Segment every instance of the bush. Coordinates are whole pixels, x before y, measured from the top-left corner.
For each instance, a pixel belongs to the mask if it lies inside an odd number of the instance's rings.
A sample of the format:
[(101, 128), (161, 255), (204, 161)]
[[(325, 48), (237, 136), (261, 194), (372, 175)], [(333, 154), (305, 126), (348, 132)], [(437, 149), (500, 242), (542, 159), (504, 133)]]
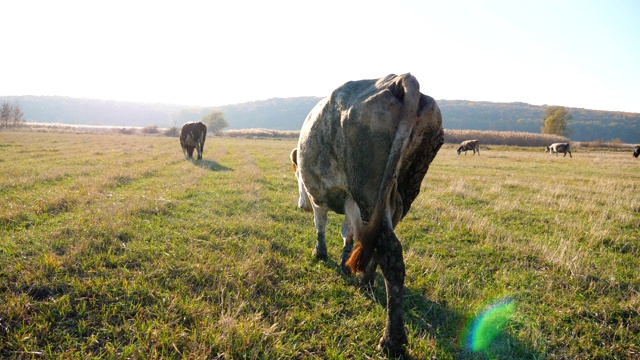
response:
[(145, 134), (158, 134), (160, 131), (157, 125), (151, 125), (143, 128), (142, 131)]
[(118, 131), (120, 134), (131, 135), (135, 134), (136, 130), (133, 128), (122, 128)]
[(596, 140), (588, 142), (582, 142), (580, 146), (587, 148), (593, 148), (598, 149), (596, 148), (619, 149), (631, 149), (634, 147), (630, 144), (626, 144), (620, 139), (613, 139), (612, 141), (606, 142), (602, 140)]
[(168, 137), (178, 137), (179, 135), (179, 130), (177, 127), (173, 126), (173, 127), (166, 129), (163, 134)]

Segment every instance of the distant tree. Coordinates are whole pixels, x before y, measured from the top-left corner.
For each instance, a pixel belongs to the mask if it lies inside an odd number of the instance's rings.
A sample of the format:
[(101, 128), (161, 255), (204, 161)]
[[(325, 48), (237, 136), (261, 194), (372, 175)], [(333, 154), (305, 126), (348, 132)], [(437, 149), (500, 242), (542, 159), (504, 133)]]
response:
[(24, 123), (24, 114), (20, 106), (4, 101), (1, 106), (0, 111), (0, 129), (14, 126), (18, 126)]
[(209, 132), (216, 134), (219, 134), (223, 128), (230, 126), (226, 120), (223, 112), (218, 110), (213, 110), (212, 112), (204, 116), (201, 121), (207, 126)]
[(25, 121), (24, 116), (24, 114), (21, 108), (17, 105), (13, 105), (12, 110), (12, 114), (13, 126), (18, 126), (22, 125)]
[(13, 113), (13, 107), (10, 103), (5, 101), (4, 103), (3, 101), (0, 111), (0, 128), (5, 128), (9, 126)]
[(564, 107), (558, 106), (550, 106), (545, 109), (543, 116), (544, 125), (541, 128), (541, 132), (544, 134), (551, 134), (563, 136), (568, 136), (569, 134), (568, 123), (573, 117), (572, 113)]

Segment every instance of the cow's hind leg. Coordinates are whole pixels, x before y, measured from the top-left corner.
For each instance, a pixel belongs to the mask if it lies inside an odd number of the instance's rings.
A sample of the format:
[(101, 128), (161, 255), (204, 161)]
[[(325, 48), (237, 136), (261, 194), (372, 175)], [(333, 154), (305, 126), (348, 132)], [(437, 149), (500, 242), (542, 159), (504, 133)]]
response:
[(316, 229), (317, 237), (315, 248), (313, 252), (314, 256), (319, 259), (326, 260), (328, 259), (328, 255), (326, 241), (326, 237), (325, 233), (328, 220), (328, 211), (320, 207), (313, 205), (314, 221)]
[(203, 152), (204, 142), (199, 142), (197, 145), (198, 156), (198, 160), (202, 160)]
[(382, 231), (377, 249), (379, 262), (385, 281), (387, 300), (386, 314), (387, 314), (385, 331), (379, 343), (379, 347), (386, 353), (394, 355), (403, 354), (405, 350), (404, 346), (407, 342), (407, 338), (404, 327), (403, 318), (403, 303), (402, 298), (405, 274), (405, 268), (402, 251), (402, 247), (400, 242), (394, 233), (390, 222), (385, 221), (382, 227)]
[(360, 286), (366, 287), (367, 286), (373, 286), (375, 280), (375, 276), (377, 268), (379, 263), (378, 253), (375, 249), (373, 256), (371, 260), (365, 269), (360, 279)]

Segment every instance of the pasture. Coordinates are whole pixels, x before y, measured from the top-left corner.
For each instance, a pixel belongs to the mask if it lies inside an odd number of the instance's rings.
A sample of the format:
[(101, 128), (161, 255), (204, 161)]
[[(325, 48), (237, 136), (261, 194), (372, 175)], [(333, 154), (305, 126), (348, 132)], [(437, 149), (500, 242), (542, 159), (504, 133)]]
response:
[[(185, 161), (177, 138), (105, 134), (37, 133), (0, 132), (0, 358), (138, 358), (241, 359), (382, 358), (375, 348), (384, 328), (385, 291), (380, 273), (372, 290), (355, 287), (355, 277), (343, 275), (337, 264), (343, 244), (339, 234), (342, 217), (331, 213), (327, 233), (330, 261), (316, 261), (311, 254), (315, 240), (312, 214), (297, 209), (297, 185), (288, 156), (296, 141), (208, 137), (202, 161)], [(548, 155), (542, 148), (482, 147), (482, 156), (456, 155), (455, 145), (445, 145), (433, 162), (413, 208), (395, 230), (403, 244), (406, 272), (404, 303), (409, 355), (416, 359), (548, 359), (639, 358), (640, 349), (640, 161), (627, 152), (574, 149), (572, 159)], [(479, 328), (474, 318), (507, 303), (509, 311), (494, 321), (502, 327)], [(469, 346), (474, 335), (479, 345)]]

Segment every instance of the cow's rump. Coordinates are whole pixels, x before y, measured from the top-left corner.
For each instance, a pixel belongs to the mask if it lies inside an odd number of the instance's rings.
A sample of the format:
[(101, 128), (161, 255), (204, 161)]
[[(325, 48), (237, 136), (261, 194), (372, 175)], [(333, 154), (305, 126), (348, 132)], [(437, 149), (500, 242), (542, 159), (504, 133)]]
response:
[(303, 182), (308, 185), (308, 190), (315, 203), (330, 205), (332, 211), (342, 212), (332, 199), (341, 191), (348, 191), (360, 208), (364, 219), (368, 220), (375, 204), (385, 168), (399, 123), (403, 117), (410, 117), (412, 129), (411, 139), (402, 153), (398, 170), (397, 190), (402, 200), (401, 217), (406, 214), (419, 191), (420, 184), (442, 142), (441, 115), (435, 101), (430, 97), (417, 93), (414, 108), (407, 110), (403, 103), (405, 95), (402, 83), (408, 77), (415, 81), (414, 77), (408, 74), (400, 76), (391, 75), (378, 80), (349, 81), (335, 90), (331, 96), (319, 102), (306, 119), (301, 131), (301, 137), (298, 148), (299, 166), (303, 168)]

